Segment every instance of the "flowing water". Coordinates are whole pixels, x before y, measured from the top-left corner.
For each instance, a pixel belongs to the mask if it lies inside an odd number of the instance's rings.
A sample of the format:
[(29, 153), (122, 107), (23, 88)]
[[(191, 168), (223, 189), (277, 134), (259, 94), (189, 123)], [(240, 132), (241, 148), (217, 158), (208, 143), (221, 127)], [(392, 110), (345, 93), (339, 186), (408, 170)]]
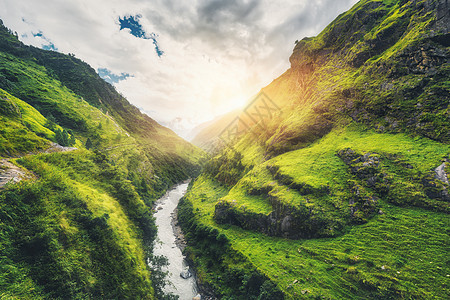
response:
[(169, 271), (168, 280), (171, 284), (165, 286), (165, 291), (178, 295), (180, 300), (190, 300), (198, 294), (196, 282), (194, 276), (184, 279), (180, 276), (180, 273), (188, 268), (188, 266), (182, 253), (175, 243), (176, 237), (171, 224), (174, 210), (177, 206), (180, 199), (186, 192), (189, 183), (183, 183), (177, 185), (157, 201), (155, 216), (158, 229), (157, 239), (154, 248), (154, 255), (164, 255), (168, 260), (168, 264), (167, 268), (163, 268), (163, 271)]

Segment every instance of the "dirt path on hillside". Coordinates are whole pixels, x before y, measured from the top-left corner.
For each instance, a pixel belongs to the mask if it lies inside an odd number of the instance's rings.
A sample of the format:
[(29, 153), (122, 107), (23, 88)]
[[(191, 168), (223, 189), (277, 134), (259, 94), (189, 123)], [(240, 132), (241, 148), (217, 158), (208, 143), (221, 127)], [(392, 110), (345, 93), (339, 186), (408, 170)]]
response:
[(30, 176), (26, 171), (18, 167), (10, 162), (6, 159), (1, 159), (0, 162), (0, 189), (2, 189), (6, 184), (10, 182), (14, 184)]
[[(0, 190), (4, 188), (4, 186), (8, 183), (14, 184), (20, 182), (21, 180), (34, 178), (35, 176), (33, 173), (17, 166), (10, 162), (10, 159), (0, 159)], [(38, 153), (44, 153), (65, 152), (72, 151), (78, 149), (73, 147), (64, 147), (54, 143), (48, 148)], [(34, 155), (36, 154), (29, 154), (24, 156)], [(18, 158), (23, 157), (23, 156), (19, 156)]]

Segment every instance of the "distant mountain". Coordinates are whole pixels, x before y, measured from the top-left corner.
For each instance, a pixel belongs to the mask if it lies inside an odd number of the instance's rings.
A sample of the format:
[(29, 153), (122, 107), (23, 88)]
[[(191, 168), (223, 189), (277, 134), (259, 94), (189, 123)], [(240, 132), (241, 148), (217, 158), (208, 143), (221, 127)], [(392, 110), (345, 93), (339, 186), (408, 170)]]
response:
[(157, 268), (150, 270), (149, 261), (156, 261), (151, 252), (156, 230), (152, 214), (152, 203), (174, 184), (197, 174), (200, 170), (203, 151), (182, 139), (169, 129), (162, 126), (132, 105), (86, 63), (70, 55), (23, 45), (13, 33), (1, 24), (0, 29), (0, 159), (0, 231), (1, 265), (0, 288), (2, 297), (32, 299), (107, 299), (128, 298), (153, 299), (162, 297), (163, 275)]
[(240, 115), (241, 111), (235, 110), (220, 116), (208, 122), (203, 123), (194, 128), (190, 134), (194, 137), (191, 141), (193, 144), (201, 148), (206, 151), (212, 151), (218, 147), (220, 147), (220, 142), (218, 138), (220, 134), (233, 120), (235, 118)]
[(226, 139), (220, 151), (214, 153), (201, 176), (197, 178), (179, 208), (180, 222), (189, 234), (188, 256), (195, 262), (205, 289), (224, 297), (252, 297), (260, 299), (297, 299), (301, 298), (340, 299), (449, 298), (450, 293), (441, 289), (449, 270), (445, 263), (448, 246), (448, 230), (450, 158), (450, 63), (450, 5), (448, 1), (400, 0), (362, 0), (351, 9), (339, 16), (316, 37), (305, 38), (297, 42), (290, 58), (291, 67), (262, 91), (228, 128), (225, 136), (220, 136), (225, 119), (210, 123), (202, 132), (200, 140), (203, 146), (218, 138)]

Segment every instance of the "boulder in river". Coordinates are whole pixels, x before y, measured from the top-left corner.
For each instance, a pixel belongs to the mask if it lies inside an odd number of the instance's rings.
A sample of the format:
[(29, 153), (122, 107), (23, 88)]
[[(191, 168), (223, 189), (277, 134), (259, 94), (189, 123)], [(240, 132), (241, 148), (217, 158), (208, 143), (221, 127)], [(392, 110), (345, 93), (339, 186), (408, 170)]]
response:
[(183, 270), (180, 274), (180, 275), (183, 279), (187, 279), (191, 277), (192, 275), (192, 273), (187, 269), (185, 270)]

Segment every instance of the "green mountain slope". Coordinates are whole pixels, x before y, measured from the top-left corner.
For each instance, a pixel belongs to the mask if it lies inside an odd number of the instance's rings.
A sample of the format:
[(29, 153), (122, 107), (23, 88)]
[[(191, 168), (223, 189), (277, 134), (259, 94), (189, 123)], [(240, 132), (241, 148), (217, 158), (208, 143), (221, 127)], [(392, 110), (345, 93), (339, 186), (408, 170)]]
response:
[(193, 129), (193, 135), (192, 143), (205, 150), (210, 152), (214, 151), (218, 147), (220, 147), (220, 141), (218, 137), (224, 130), (241, 112), (240, 110), (235, 110), (230, 112), (216, 118), (209, 122), (201, 124)]
[[(73, 56), (39, 49), (23, 45), (17, 38), (9, 34), (6, 28), (2, 27), (0, 31), (2, 37), (0, 45), (1, 57), (0, 87), (39, 110), (46, 117), (52, 119), (60, 125), (73, 131), (84, 144), (88, 137), (92, 142), (95, 149), (113, 152), (120, 152), (111, 156), (131, 159), (132, 155), (138, 155), (133, 150), (135, 145), (145, 150), (145, 156), (133, 161), (145, 162), (147, 166), (140, 169), (148, 169), (148, 177), (153, 177), (153, 173), (160, 177), (169, 177), (177, 169), (179, 173), (177, 177), (186, 177), (193, 168), (192, 162), (196, 162), (200, 158), (199, 150), (180, 138), (169, 129), (160, 125), (133, 106), (110, 85), (100, 78), (91, 67)], [(129, 145), (121, 151), (116, 145)], [(171, 183), (177, 182), (180, 178), (174, 177)]]
[[(246, 299), (272, 299), (281, 292), (285, 298), (378, 299), (405, 298), (444, 299), (449, 297), (448, 237), (450, 137), (449, 94), (449, 4), (445, 1), (371, 1), (363, 0), (335, 20), (316, 37), (304, 39), (297, 43), (290, 58), (291, 68), (261, 91), (280, 109), (270, 117), (250, 118), (257, 109), (250, 107), (240, 115), (241, 123), (250, 125), (251, 129), (225, 144), (222, 150), (210, 160), (203, 173), (192, 185), (180, 207), (180, 220), (191, 242), (187, 252), (197, 266), (200, 280), (220, 295)], [(268, 113), (264, 106), (255, 102), (259, 110)]]
[(202, 151), (180, 138), (174, 133), (140, 112), (108, 84), (101, 79), (90, 66), (72, 56), (25, 46), (2, 25), (0, 31), (0, 174), (4, 180), (21, 181), (0, 186), (0, 244), (1, 254), (0, 298), (47, 299), (120, 299), (153, 299), (161, 297), (161, 278), (158, 270), (151, 270), (147, 261), (154, 259), (151, 252), (156, 230), (152, 215), (152, 203), (172, 185), (199, 172)]

